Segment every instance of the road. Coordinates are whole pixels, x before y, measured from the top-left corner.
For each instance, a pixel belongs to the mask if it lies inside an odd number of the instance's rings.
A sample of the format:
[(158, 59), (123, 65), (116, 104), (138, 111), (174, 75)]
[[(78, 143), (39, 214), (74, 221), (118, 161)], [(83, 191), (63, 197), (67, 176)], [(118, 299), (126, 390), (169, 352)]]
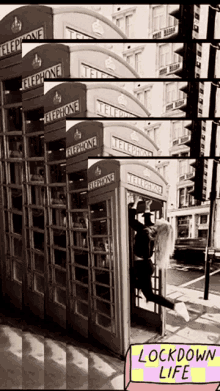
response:
[[(205, 282), (204, 273), (204, 268), (196, 266), (194, 267), (191, 265), (185, 265), (178, 263), (173, 259), (171, 262), (171, 267), (167, 271), (167, 284), (170, 285), (181, 286), (202, 291), (204, 291), (204, 280)], [(220, 264), (213, 264), (211, 267), (210, 279), (209, 288), (209, 292), (215, 294), (220, 295)]]

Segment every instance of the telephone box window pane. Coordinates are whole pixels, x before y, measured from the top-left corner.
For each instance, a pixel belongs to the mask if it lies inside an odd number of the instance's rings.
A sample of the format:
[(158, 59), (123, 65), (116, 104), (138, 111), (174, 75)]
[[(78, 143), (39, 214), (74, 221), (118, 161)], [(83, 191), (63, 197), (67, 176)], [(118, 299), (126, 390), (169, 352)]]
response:
[(105, 300), (110, 301), (110, 290), (109, 288), (97, 285), (95, 285), (96, 289), (96, 296), (97, 296)]
[(20, 189), (11, 189), (12, 199), (12, 208), (15, 209), (20, 210), (21, 212), (22, 208), (22, 190)]
[(109, 303), (108, 305), (108, 303), (97, 300), (96, 301), (96, 310), (102, 313), (103, 314), (108, 316), (111, 317), (111, 307)]
[(40, 275), (36, 274), (34, 274), (34, 290), (43, 294), (44, 294), (44, 277)]
[(43, 135), (39, 135), (36, 137), (28, 137), (27, 140), (27, 155), (30, 157), (44, 157), (44, 137)]
[(82, 300), (87, 301), (88, 301), (88, 288), (78, 285), (76, 285), (76, 296)]
[(75, 278), (78, 282), (79, 281), (84, 284), (88, 285), (88, 270), (86, 269), (84, 269), (77, 267), (75, 269)]
[(106, 201), (103, 201), (96, 204), (91, 205), (90, 207), (91, 215), (91, 220), (105, 217), (107, 217), (107, 214)]
[(44, 120), (43, 122), (44, 116), (44, 109), (43, 107), (39, 109), (26, 112), (26, 122), (25, 124), (26, 132), (40, 132), (40, 131), (44, 132)]
[(32, 209), (33, 226), (38, 228), (44, 230), (44, 211), (39, 209)]
[(44, 162), (40, 162), (32, 161), (34, 162), (29, 162), (30, 170), (30, 179), (31, 181), (38, 182), (44, 184)]
[(88, 207), (88, 192), (86, 191), (81, 191), (83, 192), (76, 193), (72, 193), (71, 196), (70, 201), (71, 209), (87, 209)]
[(94, 238), (92, 239), (93, 247), (93, 251), (106, 252), (112, 251), (112, 240), (109, 238)]
[(66, 164), (64, 163), (62, 164), (54, 165), (50, 165), (49, 168), (49, 179), (50, 183), (66, 183)]
[(6, 209), (8, 207), (7, 196), (7, 191), (5, 187), (3, 187), (3, 200), (4, 204), (3, 204)]
[(5, 212), (5, 231), (8, 232), (9, 232), (9, 227), (8, 216), (8, 212)]
[(62, 230), (58, 230), (54, 229), (53, 236), (54, 234), (54, 245), (57, 245), (55, 246), (66, 248), (66, 232)]
[(105, 220), (93, 221), (92, 224), (92, 234), (95, 235), (107, 235), (108, 231), (107, 222), (106, 218)]
[(85, 189), (88, 187), (87, 176), (87, 170), (83, 170), (81, 171), (69, 174), (69, 181), (70, 191), (73, 190)]
[(110, 261), (110, 255), (102, 254), (94, 254), (95, 267), (101, 268), (105, 268), (109, 269)]
[(31, 204), (34, 205), (44, 206), (45, 204), (45, 188), (41, 186), (31, 186)]
[(72, 221), (72, 228), (88, 229), (88, 222), (87, 213), (81, 212), (73, 212), (71, 213)]
[(2, 183), (5, 184), (6, 184), (6, 177), (5, 164), (0, 162), (0, 168), (2, 171)]
[(22, 78), (20, 77), (16, 78), (15, 78), (5, 81), (3, 85), (4, 95), (4, 104), (7, 104), (18, 103), (22, 101)]
[(22, 163), (10, 163), (10, 180), (11, 184), (22, 185)]
[(21, 159), (23, 156), (23, 152), (22, 154), (23, 148), (23, 146), (22, 137), (18, 136), (14, 136), (12, 137), (7, 137), (9, 152), (8, 157), (11, 158)]
[(12, 214), (13, 226), (13, 232), (21, 235), (22, 233), (22, 216), (20, 215)]
[(14, 256), (16, 256), (18, 258), (22, 259), (22, 240), (20, 240), (16, 238), (13, 239), (14, 243)]
[(57, 287), (55, 289), (55, 301), (60, 304), (64, 306), (66, 306), (66, 291), (63, 290)]
[(10, 239), (8, 234), (6, 234), (5, 237), (6, 241), (5, 242), (5, 246), (6, 250), (5, 253), (9, 255), (11, 251)]
[(4, 158), (4, 154), (3, 141), (3, 137), (0, 137), (0, 157), (1, 159)]
[(88, 305), (80, 301), (77, 301), (76, 304), (76, 309), (77, 313), (87, 318), (88, 318)]
[(58, 250), (54, 250), (55, 262), (55, 264), (60, 266), (66, 269), (66, 252)]
[(65, 160), (66, 158), (66, 140), (64, 139), (60, 139), (62, 140), (55, 140), (57, 141), (47, 143), (47, 151), (48, 161), (52, 161)]
[(44, 273), (44, 256), (42, 256), (38, 254), (35, 253), (34, 255), (35, 261), (35, 270), (40, 271), (38, 272)]
[(16, 108), (12, 107), (14, 108), (5, 109), (6, 119), (7, 132), (14, 131), (22, 131), (22, 107)]
[(109, 330), (111, 330), (111, 321), (112, 323), (111, 319), (107, 318), (106, 317), (99, 314), (97, 314), (97, 324)]
[(74, 253), (75, 263), (81, 265), (81, 266), (85, 266), (88, 267), (88, 252), (83, 251), (79, 250), (74, 250)]
[(61, 206), (66, 205), (66, 188), (64, 187), (53, 187), (51, 190), (51, 201), (53, 205), (57, 205)]
[(101, 271), (97, 271), (96, 269), (95, 274), (95, 278), (96, 282), (107, 285), (110, 285), (110, 276), (109, 272)]
[(33, 234), (34, 240), (34, 248), (39, 249), (39, 250), (44, 251), (44, 235), (43, 233), (35, 232), (34, 230)]
[(55, 277), (56, 283), (62, 287), (66, 288), (66, 272), (58, 271), (60, 270), (55, 269)]
[(57, 209), (53, 208), (52, 211), (52, 217), (53, 225), (61, 227), (66, 227), (66, 210), (62, 209)]
[(74, 245), (75, 247), (88, 248), (87, 233), (85, 232), (79, 232), (73, 231), (73, 237)]
[(13, 272), (14, 278), (15, 280), (21, 282), (22, 284), (22, 280), (23, 268), (21, 263), (14, 261), (13, 264)]

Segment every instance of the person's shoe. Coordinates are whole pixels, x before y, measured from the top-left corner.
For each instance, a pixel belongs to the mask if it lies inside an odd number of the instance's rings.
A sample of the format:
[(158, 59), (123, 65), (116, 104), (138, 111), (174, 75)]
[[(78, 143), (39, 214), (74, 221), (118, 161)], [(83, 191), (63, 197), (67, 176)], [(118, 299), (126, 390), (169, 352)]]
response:
[(180, 303), (176, 303), (174, 309), (178, 315), (182, 317), (187, 323), (189, 320), (189, 316), (185, 303), (181, 302)]

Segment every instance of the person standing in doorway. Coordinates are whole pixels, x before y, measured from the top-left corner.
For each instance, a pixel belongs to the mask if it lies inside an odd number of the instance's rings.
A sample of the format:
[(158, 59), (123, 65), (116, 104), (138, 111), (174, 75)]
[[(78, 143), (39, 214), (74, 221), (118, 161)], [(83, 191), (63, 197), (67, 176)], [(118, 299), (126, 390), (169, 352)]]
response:
[(134, 194), (134, 202), (133, 206), (129, 208), (129, 224), (132, 229), (137, 232), (135, 238), (135, 242), (133, 250), (135, 255), (142, 260), (136, 261), (136, 275), (138, 287), (143, 293), (147, 301), (151, 301), (155, 303), (173, 310), (187, 322), (189, 321), (189, 315), (184, 302), (174, 303), (161, 295), (153, 293), (152, 286), (151, 277), (154, 272), (154, 266), (151, 258), (155, 248), (159, 261), (158, 267), (167, 267), (167, 260), (173, 251), (171, 243), (172, 239), (172, 226), (163, 219), (159, 220), (158, 223), (152, 223), (151, 218), (150, 206), (152, 202), (151, 200), (145, 201), (144, 224), (135, 219), (138, 204), (142, 199), (138, 196)]

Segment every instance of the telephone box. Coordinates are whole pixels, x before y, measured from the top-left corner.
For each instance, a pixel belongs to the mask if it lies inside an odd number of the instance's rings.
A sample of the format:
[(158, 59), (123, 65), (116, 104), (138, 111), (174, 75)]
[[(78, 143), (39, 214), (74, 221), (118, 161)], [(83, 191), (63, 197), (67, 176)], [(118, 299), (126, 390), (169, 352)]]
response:
[[(133, 246), (134, 232), (129, 228), (128, 217), (128, 208), (133, 199), (133, 195), (137, 194), (144, 198), (152, 200), (151, 210), (155, 220), (162, 216), (166, 217), (167, 191), (167, 184), (154, 168), (147, 164), (142, 160), (131, 159), (115, 160), (103, 159), (90, 166), (88, 170), (89, 250), (89, 338), (96, 340), (115, 353), (124, 357), (130, 344), (139, 343), (146, 343), (157, 334), (163, 335), (165, 331), (165, 312), (163, 308), (153, 303), (147, 303), (141, 292), (137, 289), (134, 279), (134, 270), (136, 259), (133, 253)], [(165, 295), (165, 273), (156, 267), (152, 279), (153, 292)], [(141, 216), (144, 211), (144, 204), (139, 203), (137, 211), (137, 219), (141, 220)], [(156, 266), (155, 254), (153, 261)], [(92, 160), (88, 160), (91, 165)]]

